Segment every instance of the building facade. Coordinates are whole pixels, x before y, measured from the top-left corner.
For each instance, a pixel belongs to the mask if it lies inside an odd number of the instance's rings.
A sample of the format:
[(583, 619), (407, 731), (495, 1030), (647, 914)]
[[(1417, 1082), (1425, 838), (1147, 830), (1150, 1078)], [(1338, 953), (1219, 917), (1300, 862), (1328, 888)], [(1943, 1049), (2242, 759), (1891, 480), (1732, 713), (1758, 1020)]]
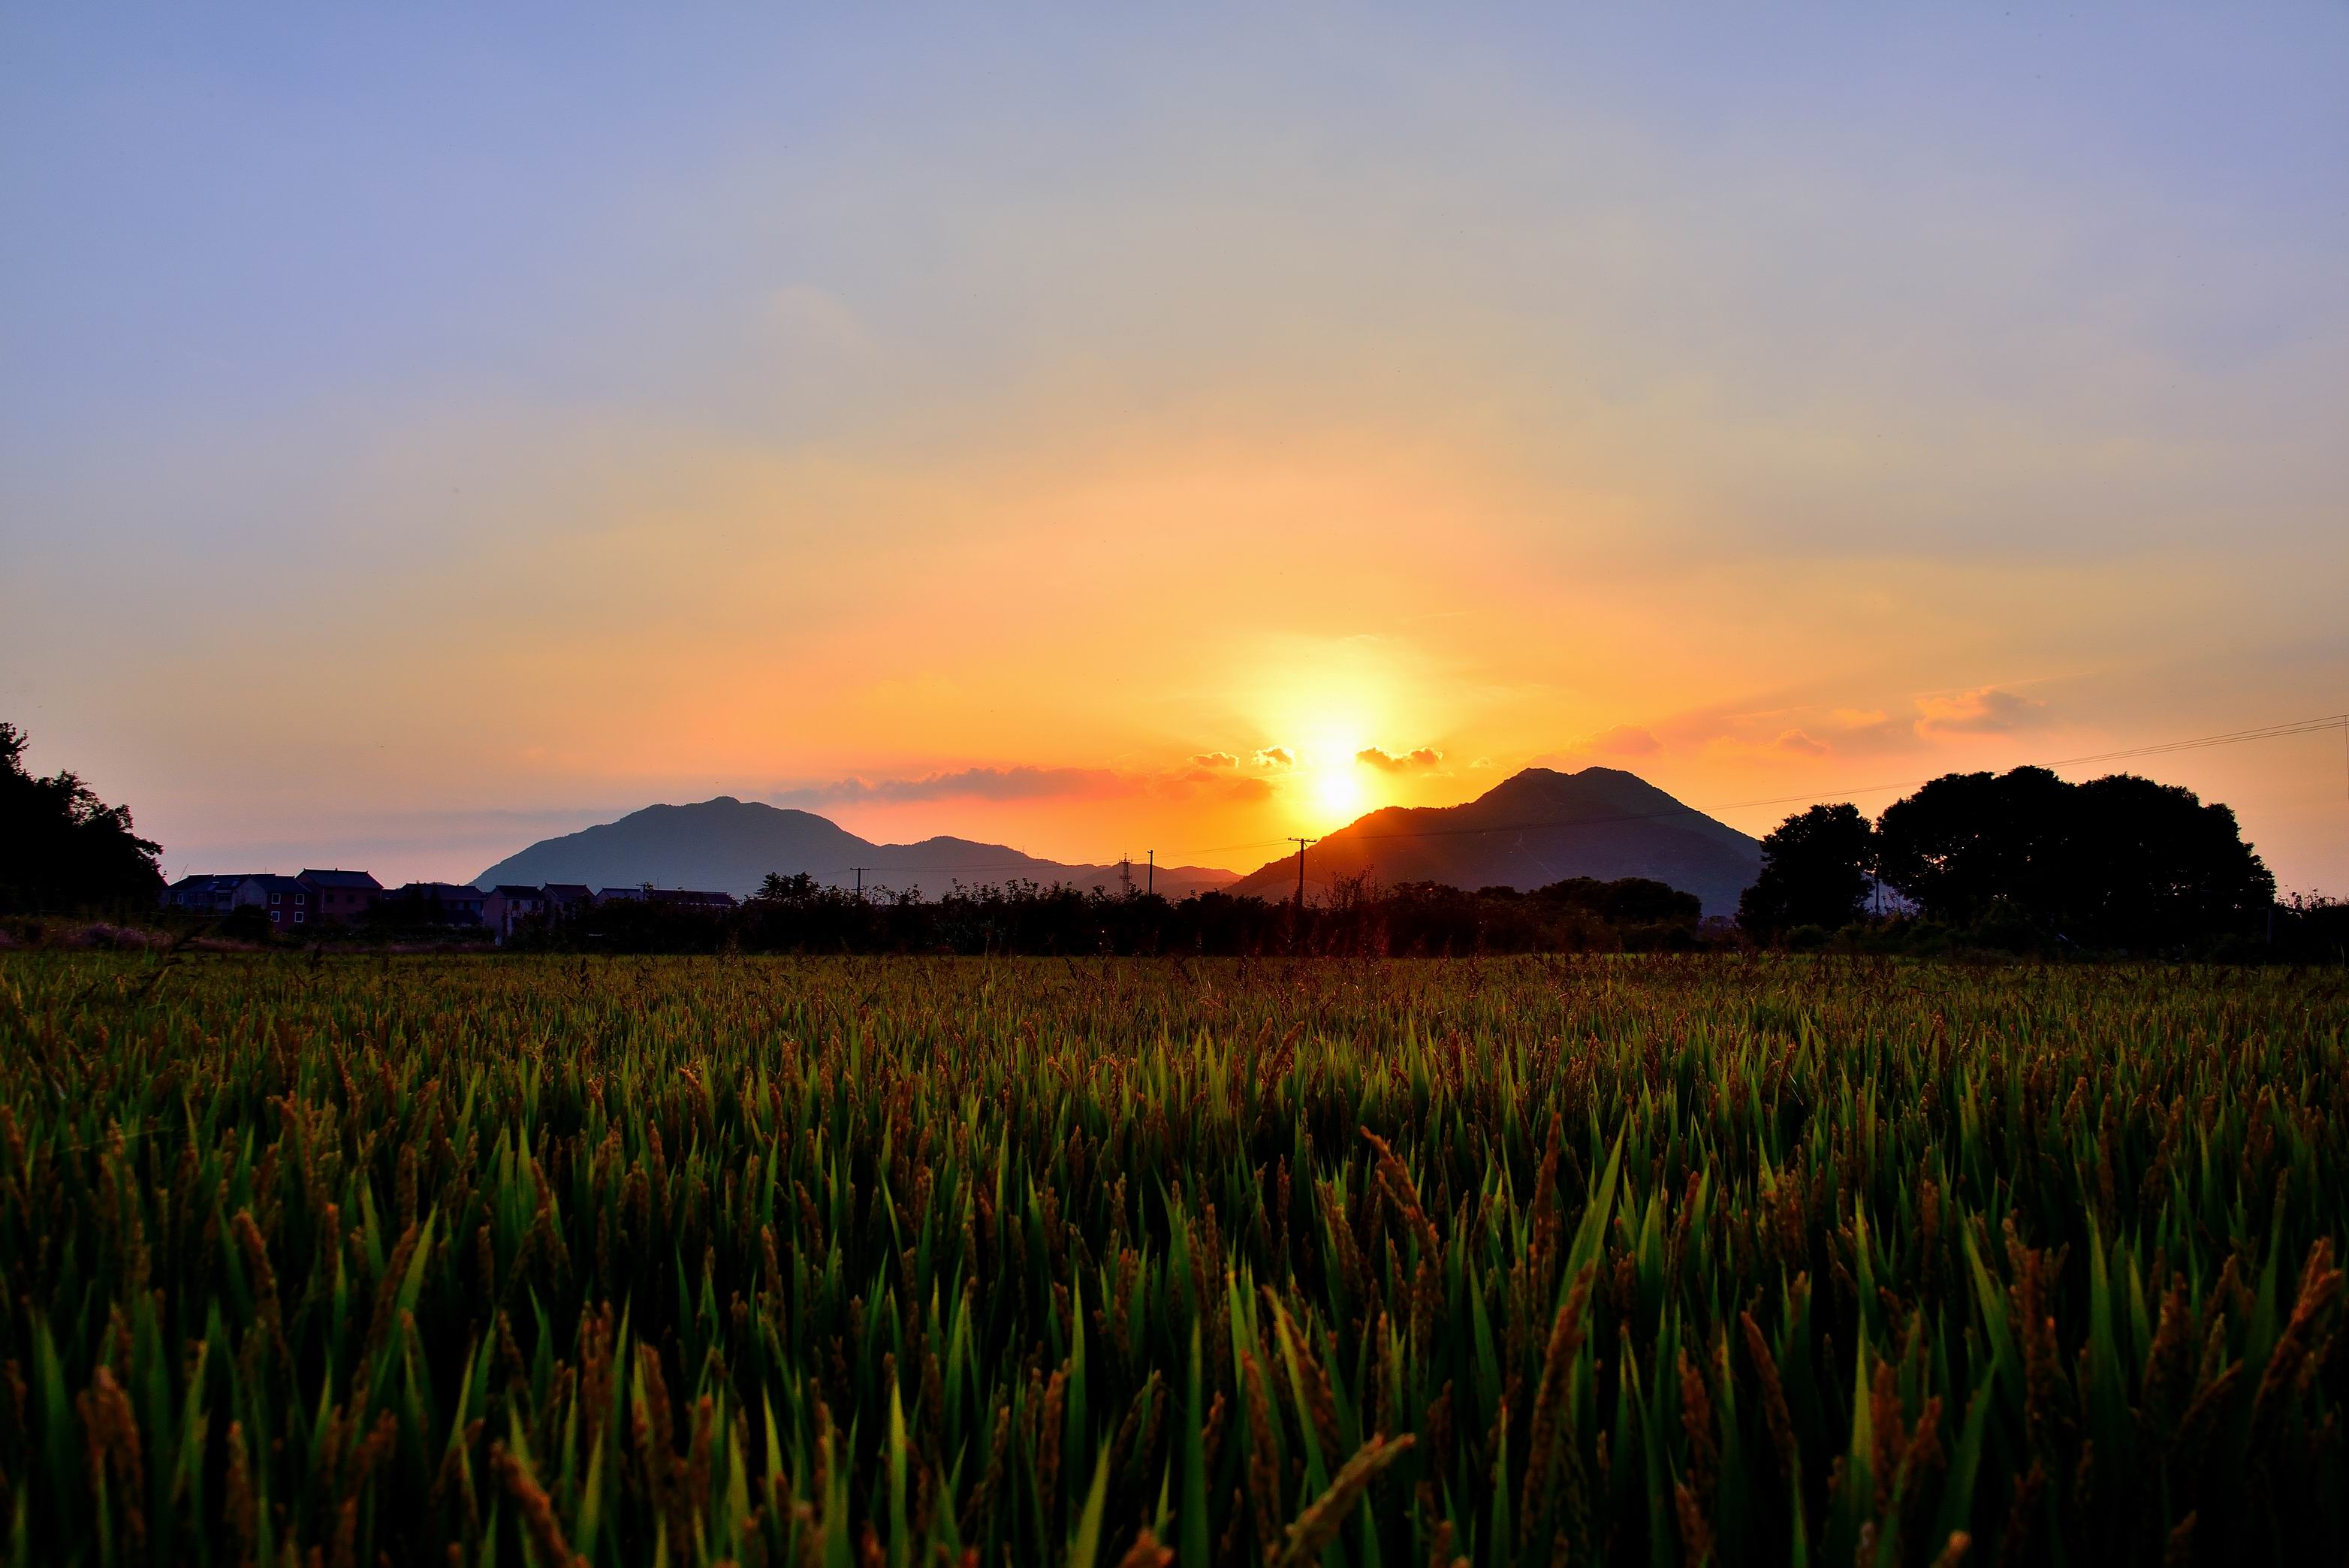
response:
[(338, 869), (305, 869), (297, 878), (310, 890), (312, 919), (326, 923), (347, 923), (363, 919), (384, 892), (380, 884), (369, 872)]
[(501, 884), (492, 888), (483, 898), (481, 923), (492, 932), (497, 941), (502, 944), (510, 938), (518, 926), (544, 915), (550, 906), (545, 889), (511, 884)]
[(161, 906), (178, 913), (205, 916), (224, 916), (236, 906), (239, 892), (246, 883), (254, 880), (260, 873), (206, 873), (183, 876), (164, 889), (160, 899)]
[(298, 877), (264, 873), (249, 877), (239, 892), (237, 903), (254, 905), (263, 909), (274, 932), (289, 934), (312, 924), (316, 912), (313, 892)]

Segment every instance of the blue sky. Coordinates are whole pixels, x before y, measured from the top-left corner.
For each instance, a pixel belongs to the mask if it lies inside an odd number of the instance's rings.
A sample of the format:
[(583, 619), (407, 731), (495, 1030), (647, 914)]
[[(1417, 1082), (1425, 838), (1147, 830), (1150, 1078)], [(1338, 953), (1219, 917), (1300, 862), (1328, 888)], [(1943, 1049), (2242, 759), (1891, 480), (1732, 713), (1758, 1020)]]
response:
[[(1633, 731), (1641, 772), (1699, 802), (2079, 753), (2345, 707), (2349, 375), (2349, 10), (2315, 6), (2020, 14), (1247, 8), (657, 15), (600, 7), (348, 13), (15, 10), (0, 37), (0, 708), (138, 811), (174, 861), (373, 856), (397, 870), (463, 875), (545, 827), (664, 798), (856, 798), (863, 784), (1008, 769), (1121, 783), (1066, 799), (979, 791), (840, 811), (864, 832), (964, 831), (1089, 861), (1153, 843), (1268, 837), (1353, 799), (1459, 799), (1529, 758), (1595, 759)], [(2291, 741), (2152, 769), (2231, 800), (2289, 884), (2349, 881), (2340, 758)], [(1189, 754), (1293, 746), (1320, 779), (1231, 799), (1168, 783)], [(1448, 758), (1411, 779), (1340, 779), (1353, 741)], [(298, 749), (298, 778), (255, 765)]]

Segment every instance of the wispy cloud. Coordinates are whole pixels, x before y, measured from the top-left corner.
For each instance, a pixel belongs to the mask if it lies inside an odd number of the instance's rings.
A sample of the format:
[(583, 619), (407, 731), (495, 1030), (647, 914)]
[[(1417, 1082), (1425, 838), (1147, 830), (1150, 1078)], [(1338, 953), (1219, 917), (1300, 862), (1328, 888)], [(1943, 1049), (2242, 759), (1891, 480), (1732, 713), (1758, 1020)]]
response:
[(1147, 797), (1189, 799), (1204, 792), (1212, 798), (1247, 802), (1269, 799), (1274, 788), (1268, 779), (1231, 772), (1237, 760), (1226, 757), (1226, 764), (1186, 764), (1162, 771), (1071, 767), (980, 766), (897, 779), (855, 777), (796, 784), (774, 790), (767, 798), (776, 804), (805, 808), (968, 799), (990, 801), (1066, 800), (1099, 801)]
[(1228, 769), (1237, 767), (1239, 758), (1232, 753), (1218, 750), (1195, 754), (1188, 759), (1195, 768)]
[(1102, 769), (1015, 766), (1007, 768), (978, 767), (897, 779), (849, 779), (795, 786), (775, 791), (771, 798), (779, 804), (803, 806), (853, 803), (894, 803), (967, 798), (997, 801), (1071, 798), (1102, 799), (1146, 794), (1154, 781), (1146, 776)]
[(1663, 750), (1663, 743), (1650, 728), (1631, 725), (1618, 725), (1586, 738), (1573, 749), (1591, 755), (1623, 757), (1649, 756)]
[(1917, 699), (1920, 716), (1913, 727), (1920, 737), (2005, 734), (2033, 726), (2044, 717), (2045, 703), (2001, 687), (1984, 686), (1953, 694), (1927, 696)]

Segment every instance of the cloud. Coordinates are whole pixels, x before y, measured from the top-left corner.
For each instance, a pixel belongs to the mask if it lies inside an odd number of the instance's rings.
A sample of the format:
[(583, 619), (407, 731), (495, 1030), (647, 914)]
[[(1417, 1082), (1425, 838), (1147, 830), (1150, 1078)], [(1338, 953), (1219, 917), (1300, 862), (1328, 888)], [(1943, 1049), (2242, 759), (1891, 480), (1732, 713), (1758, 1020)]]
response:
[(1578, 769), (1596, 758), (1627, 758), (1651, 756), (1663, 750), (1666, 745), (1651, 728), (1629, 724), (1616, 726), (1578, 739), (1560, 752), (1544, 754), (1532, 758), (1531, 766)]
[(774, 792), (771, 799), (779, 804), (801, 806), (850, 802), (905, 802), (962, 798), (999, 800), (1050, 799), (1113, 799), (1144, 793), (1152, 782), (1145, 778), (1102, 769), (1017, 766), (1007, 768), (978, 767), (910, 779), (871, 780), (855, 778), (792, 787)]
[(1238, 759), (1234, 754), (1218, 750), (1191, 755), (1189, 761), (1194, 767), (1199, 769), (1231, 769), (1238, 766)]
[(1782, 731), (1774, 743), (1778, 750), (1799, 755), (1815, 757), (1827, 755), (1833, 748), (1797, 727)]
[(1357, 752), (1354, 761), (1388, 772), (1402, 772), (1415, 769), (1432, 769), (1441, 762), (1443, 754), (1439, 749), (1428, 747), (1418, 748), (1407, 753), (1391, 753), (1372, 746)]
[(1619, 725), (1588, 738), (1573, 749), (1582, 753), (1624, 757), (1651, 755), (1663, 749), (1663, 744), (1649, 728), (1629, 725)]
[[(766, 799), (778, 805), (812, 808), (853, 804), (889, 804), (964, 799), (1000, 801), (1050, 799), (1103, 800), (1151, 796), (1187, 799), (1204, 789), (1219, 799), (1247, 802), (1266, 800), (1276, 793), (1270, 779), (1232, 772), (1238, 759), (1226, 753), (1208, 753), (1223, 760), (1199, 764), (1196, 759), (1164, 771), (1137, 771), (1094, 768), (1031, 766), (975, 767), (899, 779), (851, 778), (792, 785), (771, 792)], [(1260, 753), (1257, 766), (1268, 769), (1293, 766), (1293, 758), (1282, 748)]]
[(1951, 695), (1931, 695), (1916, 699), (1920, 715), (1913, 727), (1920, 737), (1978, 735), (2010, 733), (2036, 722), (2045, 705), (2039, 701), (1997, 686), (1983, 686)]
[(1286, 769), (1293, 768), (1295, 764), (1295, 755), (1286, 747), (1276, 746), (1258, 749), (1254, 753), (1253, 764), (1259, 769)]

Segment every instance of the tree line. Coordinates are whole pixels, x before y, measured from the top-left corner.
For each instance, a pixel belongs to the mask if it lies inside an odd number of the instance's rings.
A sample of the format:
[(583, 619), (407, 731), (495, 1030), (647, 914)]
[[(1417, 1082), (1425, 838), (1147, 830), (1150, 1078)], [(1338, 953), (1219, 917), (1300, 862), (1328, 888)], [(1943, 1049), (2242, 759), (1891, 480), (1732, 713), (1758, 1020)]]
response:
[(803, 875), (769, 875), (759, 892), (731, 911), (708, 911), (618, 899), (526, 924), (509, 941), (516, 948), (593, 952), (871, 953), (1074, 955), (1451, 954), (1552, 952), (1694, 951), (1728, 935), (1701, 931), (1699, 900), (1651, 879), (1569, 879), (1529, 892), (1498, 886), (1469, 891), (1424, 882), (1377, 888), (1363, 878), (1341, 882), (1328, 898), (1302, 904), (1213, 892), (1177, 901), (1143, 892), (1020, 882), (953, 889), (936, 898), (911, 890), (853, 892)]
[[(523, 929), (518, 945), (567, 950), (1096, 954), (1439, 954), (1688, 950), (1752, 944), (1927, 954), (1967, 950), (2339, 960), (2349, 956), (2349, 903), (2305, 896), (2279, 903), (2272, 877), (2225, 805), (2131, 774), (2071, 783), (2039, 767), (2006, 771), (1943, 775), (1870, 819), (1847, 802), (1793, 814), (1762, 841), (1761, 873), (1742, 897), (1734, 926), (1701, 920), (1696, 898), (1649, 879), (1568, 879), (1535, 891), (1344, 882), (1327, 899), (1303, 904), (1214, 893), (1186, 900), (1029, 883), (954, 890), (936, 899), (908, 890), (861, 897), (807, 877), (775, 875), (739, 909), (715, 913), (620, 900)], [(25, 731), (0, 722), (0, 913), (134, 913), (151, 920), (161, 886), (159, 844), (138, 834), (128, 807), (105, 803), (71, 770), (37, 778), (25, 765)], [(383, 923), (342, 939), (382, 938)]]
[(47, 778), (34, 777), (26, 765), (26, 733), (15, 724), (0, 722), (0, 912), (151, 910), (164, 884), (157, 864), (161, 846), (137, 834), (129, 808), (106, 804), (70, 769)]
[(2169, 954), (2268, 937), (2280, 911), (2295, 925), (2333, 906), (2322, 900), (2279, 906), (2273, 877), (2243, 836), (2229, 806), (2203, 802), (2190, 790), (2122, 773), (2075, 784), (2041, 767), (1945, 776), (1891, 804), (1872, 822), (1851, 804), (1818, 805), (1789, 817), (1764, 840), (1762, 873), (1740, 899), (1739, 923), (1754, 939), (1812, 944), (1824, 934), (1897, 922), (1994, 937), (1993, 945), (2037, 945), (2088, 951)]

